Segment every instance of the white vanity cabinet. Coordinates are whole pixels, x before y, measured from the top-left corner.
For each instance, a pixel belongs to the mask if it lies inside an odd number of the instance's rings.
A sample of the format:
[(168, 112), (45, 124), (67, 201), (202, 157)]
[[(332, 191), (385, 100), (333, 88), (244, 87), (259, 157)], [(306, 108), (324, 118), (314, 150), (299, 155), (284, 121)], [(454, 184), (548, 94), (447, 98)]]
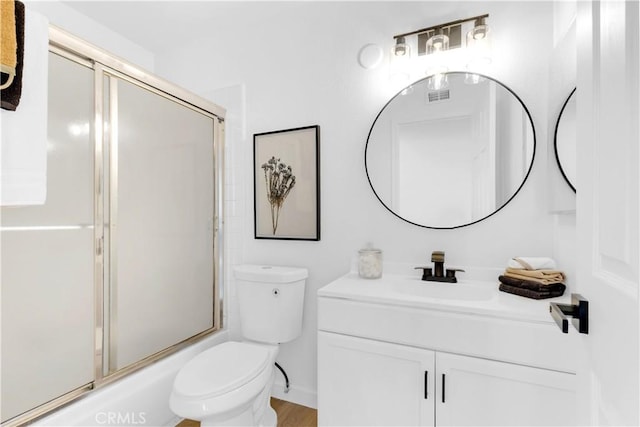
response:
[(319, 425), (326, 426), (514, 426), (518, 425), (535, 426), (565, 426), (574, 424), (574, 404), (575, 392), (574, 375), (531, 367), (434, 351), (320, 331), (318, 337)]
[(318, 332), (318, 377), (319, 425), (328, 426), (434, 426), (435, 381), (435, 352), (412, 347), (324, 332)]
[[(399, 296), (395, 294), (384, 295), (384, 282), (373, 283), (365, 281), (360, 295), (358, 279), (339, 279), (318, 292), (318, 421), (321, 426), (558, 426), (575, 425), (575, 377), (573, 370), (575, 335), (561, 333), (548, 315), (548, 301), (521, 301), (510, 295), (499, 293), (484, 302), (459, 304), (451, 301), (428, 302), (426, 298)], [(525, 307), (532, 302), (533, 316), (527, 315)], [(510, 315), (508, 305), (514, 302), (516, 310)], [(534, 314), (543, 309), (542, 315)]]

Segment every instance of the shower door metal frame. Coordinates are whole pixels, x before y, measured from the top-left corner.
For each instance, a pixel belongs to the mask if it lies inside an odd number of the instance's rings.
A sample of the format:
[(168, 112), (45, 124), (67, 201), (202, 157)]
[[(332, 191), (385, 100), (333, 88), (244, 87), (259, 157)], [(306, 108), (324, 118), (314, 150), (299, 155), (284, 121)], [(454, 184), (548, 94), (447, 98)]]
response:
[[(122, 80), (181, 105), (216, 121), (213, 132), (214, 140), (214, 211), (216, 215), (213, 219), (214, 227), (214, 283), (223, 284), (222, 277), (217, 277), (216, 273), (222, 264), (219, 260), (221, 255), (218, 251), (222, 244), (219, 223), (221, 209), (222, 171), (222, 163), (223, 155), (217, 149), (221, 149), (222, 143), (216, 148), (215, 142), (222, 141), (224, 121), (215, 115), (192, 104), (171, 96), (166, 92), (142, 82), (122, 72), (100, 65), (100, 73), (96, 72), (96, 84), (104, 88), (104, 77), (109, 81), (109, 100), (108, 107), (102, 107), (102, 117), (95, 116), (103, 124), (108, 123), (109, 133), (102, 139), (96, 131), (96, 145), (103, 144), (108, 150), (109, 209), (108, 223), (104, 224), (109, 231), (109, 252), (108, 263), (109, 279), (108, 283), (103, 283), (102, 294), (112, 305), (117, 295), (117, 271), (118, 233), (117, 229), (118, 217), (118, 187), (119, 183), (118, 148), (119, 141), (118, 130), (118, 81)], [(103, 323), (103, 351), (108, 350), (108, 360), (102, 353), (101, 366), (96, 366), (96, 373), (100, 368), (103, 380), (109, 380), (113, 377), (118, 378), (175, 351), (174, 346), (170, 347), (123, 368), (116, 370), (114, 362), (117, 348), (113, 326), (117, 308), (108, 311), (104, 307), (103, 319), (109, 319), (109, 334), (104, 334), (105, 326)], [(215, 326), (188, 339), (185, 343), (190, 344), (218, 329), (221, 321), (219, 295), (219, 285), (214, 287), (213, 321)], [(109, 110), (109, 121), (104, 120), (104, 111)], [(104, 170), (101, 177), (104, 183), (105, 172)], [(104, 235), (101, 241), (104, 247)], [(96, 362), (99, 355), (96, 351)], [(106, 366), (105, 359), (109, 362)]]
[[(222, 259), (223, 231), (223, 201), (225, 109), (213, 103), (152, 74), (132, 64), (78, 38), (50, 24), (49, 31), (49, 51), (94, 70), (94, 119), (92, 128), (94, 145), (94, 297), (95, 324), (94, 378), (91, 382), (6, 421), (2, 426), (6, 427), (23, 425), (43, 417), (52, 411), (84, 395), (180, 350), (222, 329), (222, 311), (224, 306), (222, 290), (224, 276)], [(105, 209), (104, 205), (105, 189), (105, 146), (109, 151), (109, 157), (113, 159), (113, 149), (117, 150), (117, 136), (110, 128), (108, 139), (105, 134), (105, 76), (110, 79), (110, 105), (115, 105), (111, 97), (118, 94), (112, 87), (113, 77), (125, 80), (206, 116), (212, 119), (213, 131), (213, 159), (214, 175), (213, 200), (214, 204), (213, 231), (213, 323), (212, 327), (156, 353), (112, 373), (105, 369), (105, 351), (110, 351), (109, 339), (105, 334), (105, 320), (106, 316), (105, 297), (109, 284), (104, 281), (105, 265)], [(111, 191), (117, 184), (117, 164), (113, 165), (116, 169), (114, 174), (109, 173)], [(109, 252), (117, 251), (117, 242), (112, 242), (110, 235)], [(109, 209), (113, 210), (112, 202), (116, 199), (110, 199)], [(111, 265), (113, 257), (106, 257)], [(114, 109), (108, 113), (113, 118)]]

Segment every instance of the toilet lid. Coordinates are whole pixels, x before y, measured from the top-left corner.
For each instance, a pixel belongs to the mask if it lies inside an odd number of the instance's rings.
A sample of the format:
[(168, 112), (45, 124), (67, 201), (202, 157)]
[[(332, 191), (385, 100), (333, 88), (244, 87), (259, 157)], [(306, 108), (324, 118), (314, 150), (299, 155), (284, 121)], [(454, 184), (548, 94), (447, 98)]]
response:
[(203, 352), (188, 362), (179, 372), (174, 383), (174, 392), (187, 397), (212, 397), (226, 393), (249, 382), (265, 369), (269, 363), (270, 359), (269, 351), (264, 347), (252, 344), (231, 341), (223, 343)]

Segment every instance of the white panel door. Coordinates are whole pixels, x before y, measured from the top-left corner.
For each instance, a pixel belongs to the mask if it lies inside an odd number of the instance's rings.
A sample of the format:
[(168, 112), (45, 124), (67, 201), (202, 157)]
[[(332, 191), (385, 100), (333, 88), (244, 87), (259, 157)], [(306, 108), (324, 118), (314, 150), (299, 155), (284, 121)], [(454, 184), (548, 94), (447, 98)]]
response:
[(434, 351), (323, 332), (318, 332), (318, 420), (320, 426), (434, 426)]
[(583, 353), (578, 373), (581, 386), (579, 421), (585, 425), (640, 425), (639, 364), (639, 311), (638, 307), (639, 235), (639, 130), (639, 7), (636, 1), (578, 2), (577, 37), (578, 50), (577, 71), (577, 137), (578, 141), (577, 156), (578, 189), (577, 196), (577, 233), (578, 239), (577, 282), (580, 292), (590, 303), (589, 334), (582, 337)]
[(575, 375), (514, 364), (437, 352), (436, 357), (436, 426), (564, 426), (575, 425)]

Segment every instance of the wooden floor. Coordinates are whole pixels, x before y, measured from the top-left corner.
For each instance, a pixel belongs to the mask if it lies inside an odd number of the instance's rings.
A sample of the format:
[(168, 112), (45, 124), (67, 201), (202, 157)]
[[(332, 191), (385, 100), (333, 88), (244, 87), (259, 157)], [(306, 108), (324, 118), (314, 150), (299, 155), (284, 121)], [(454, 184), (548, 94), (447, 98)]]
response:
[(273, 398), (271, 398), (271, 405), (276, 412), (278, 417), (277, 427), (317, 427), (317, 410), (311, 408), (285, 401)]
[[(271, 398), (271, 405), (277, 414), (278, 420), (277, 427), (317, 427), (317, 410), (285, 401), (273, 398)], [(200, 427), (200, 422), (189, 420), (184, 420), (175, 427)]]

